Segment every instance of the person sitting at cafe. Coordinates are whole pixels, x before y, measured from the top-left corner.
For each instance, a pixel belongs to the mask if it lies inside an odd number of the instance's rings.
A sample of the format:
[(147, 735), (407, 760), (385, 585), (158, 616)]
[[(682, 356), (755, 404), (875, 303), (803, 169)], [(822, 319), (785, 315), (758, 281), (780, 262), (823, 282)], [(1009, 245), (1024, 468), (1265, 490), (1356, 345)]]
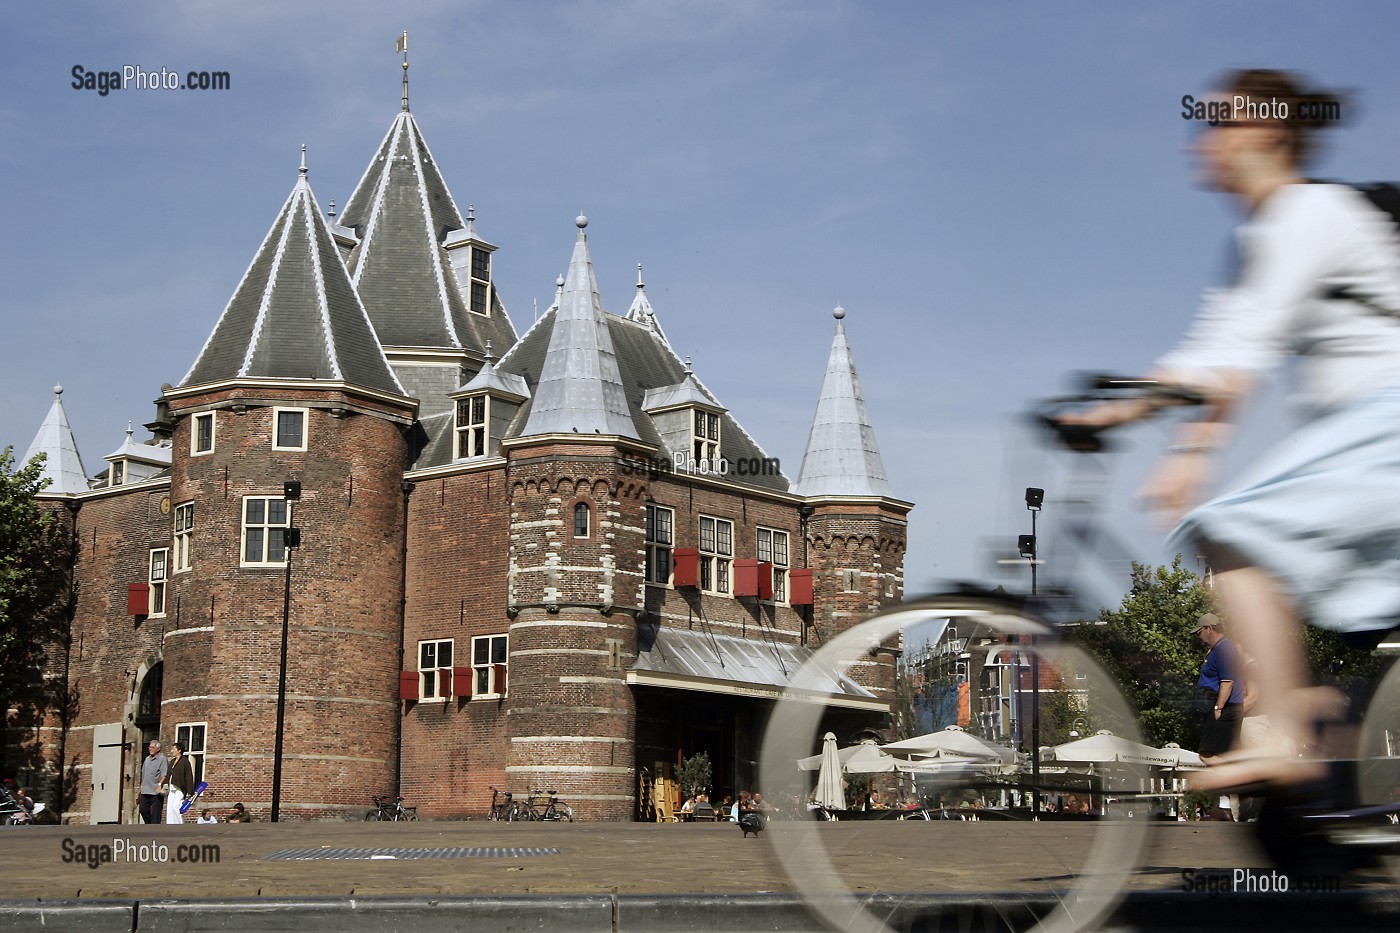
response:
[(226, 821), (230, 823), (252, 823), (251, 815), (246, 809), (243, 803), (235, 803), (233, 812), (228, 816)]

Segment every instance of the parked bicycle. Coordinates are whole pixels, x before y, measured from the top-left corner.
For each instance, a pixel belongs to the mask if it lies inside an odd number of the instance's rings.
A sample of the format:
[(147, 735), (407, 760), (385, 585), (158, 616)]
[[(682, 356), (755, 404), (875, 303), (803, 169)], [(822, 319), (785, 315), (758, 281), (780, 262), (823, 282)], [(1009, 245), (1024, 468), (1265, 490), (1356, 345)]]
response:
[(509, 819), (516, 821), (564, 821), (573, 822), (574, 818), (571, 807), (559, 801), (555, 790), (536, 790), (531, 792), (526, 803), (516, 802)]
[[(794, 763), (821, 747), (821, 734), (833, 711), (810, 698), (847, 692), (845, 672), (905, 643), (940, 640), (955, 631), (958, 654), (979, 677), (961, 688), (970, 697), (996, 697), (995, 732), (1020, 736), (1030, 748), (1031, 662), (1063, 679), (1057, 690), (1075, 703), (1074, 716), (1110, 733), (1127, 747), (1142, 746), (1135, 717), (1116, 683), (1090, 655), (1059, 637), (1062, 625), (1097, 617), (1097, 608), (1080, 604), (1073, 589), (1042, 587), (1040, 597), (1016, 597), (988, 587), (969, 587), (893, 606), (828, 640), (791, 679), (768, 724), (760, 762), (765, 790), (806, 793)], [(997, 765), (952, 759), (911, 766), (924, 794), (956, 796), (963, 788), (997, 789), (1023, 801), (1051, 789), (1051, 782), (1104, 801), (1115, 797), (1070, 838), (1059, 823), (1022, 823), (1027, 855), (1041, 863), (1035, 872), (1054, 893), (1055, 910), (1008, 927), (1011, 918), (998, 917), (998, 928), (1068, 931), (1096, 928), (1109, 913), (1139, 865), (1155, 805), (1170, 794), (1154, 784), (1153, 761), (1128, 756), (1052, 777), (1044, 764), (1038, 786), (1028, 763), (1013, 777)], [(1373, 693), (1358, 738), (1332, 762), (1329, 776), (1310, 785), (1267, 796), (1256, 827), (1263, 849), (1283, 871), (1298, 874), (1345, 873), (1387, 858), (1400, 878), (1400, 667), (1392, 666)], [(868, 909), (827, 849), (852, 871), (917, 858), (910, 848), (891, 847), (891, 836), (879, 822), (842, 824), (796, 821), (772, 826), (769, 835), (778, 858), (811, 908), (837, 930), (887, 933), (888, 904)], [(1189, 394), (1141, 380), (1098, 379), (1084, 394), (1050, 401), (1037, 415), (1038, 424), (1051, 429), (1059, 444), (1075, 452), (1062, 504), (1063, 543), (1076, 553), (1064, 562), (1075, 571), (1076, 561), (1103, 566), (1107, 536), (1100, 527), (1101, 504), (1111, 475), (1097, 457), (1108, 448), (1096, 430), (1061, 424), (1054, 415), (1065, 408), (1111, 398), (1156, 397), (1187, 405), (1195, 401)], [(968, 916), (922, 917), (932, 929), (968, 921)], [(1330, 737), (1318, 736), (1319, 748), (1337, 747), (1346, 730), (1338, 727)], [(958, 836), (957, 850), (975, 858), (976, 842)], [(949, 911), (977, 910), (960, 904)]]
[(513, 793), (503, 792), (492, 785), (492, 801), (486, 818), (490, 821), (507, 821), (512, 819), (516, 805)]
[(375, 806), (365, 813), (364, 821), (417, 821), (418, 817), (416, 807), (407, 807), (403, 806), (404, 797), (392, 797), (388, 795), (376, 795), (372, 797)]
[(37, 817), (45, 810), (45, 803), (34, 803), (32, 808), (19, 801), (9, 792), (8, 788), (0, 787), (0, 825), (10, 826), (33, 825)]

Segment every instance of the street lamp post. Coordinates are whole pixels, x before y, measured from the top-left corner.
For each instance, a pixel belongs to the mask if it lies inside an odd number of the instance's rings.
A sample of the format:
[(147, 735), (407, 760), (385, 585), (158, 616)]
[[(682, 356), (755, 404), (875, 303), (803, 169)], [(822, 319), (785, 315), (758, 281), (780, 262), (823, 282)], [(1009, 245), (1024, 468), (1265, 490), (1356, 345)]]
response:
[[(1040, 740), (1040, 717), (1039, 654), (1032, 635), (1031, 675), (1032, 679), (1032, 779), (1037, 791), (1033, 795), (1033, 819), (1038, 820), (1040, 816), (1040, 760), (1039, 756)], [(1037, 595), (1038, 550), (1036, 532), (1037, 516), (1043, 504), (1044, 489), (1029, 486), (1025, 491), (1025, 502), (1032, 519), (1032, 531), (1029, 542), (1029, 557), (1031, 572), (1031, 595)]]
[[(283, 606), (275, 735), (275, 740), (270, 822), (280, 822), (280, 810), (288, 657), (290, 591), (293, 551), (300, 546), (300, 529), (289, 525), (284, 532), (285, 568)], [(285, 481), (284, 486), (284, 498), (289, 503), (300, 498), (301, 486), (300, 481)]]

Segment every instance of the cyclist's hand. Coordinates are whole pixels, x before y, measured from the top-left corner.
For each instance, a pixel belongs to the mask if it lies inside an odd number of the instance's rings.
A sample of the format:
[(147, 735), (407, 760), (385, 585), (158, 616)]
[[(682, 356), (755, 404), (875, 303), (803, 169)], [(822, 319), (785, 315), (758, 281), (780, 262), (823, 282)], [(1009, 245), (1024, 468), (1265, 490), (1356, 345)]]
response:
[(1164, 526), (1174, 525), (1185, 513), (1202, 501), (1204, 491), (1214, 478), (1214, 458), (1196, 453), (1167, 454), (1152, 473), (1140, 491), (1139, 497), (1146, 509), (1160, 514), (1160, 523)]

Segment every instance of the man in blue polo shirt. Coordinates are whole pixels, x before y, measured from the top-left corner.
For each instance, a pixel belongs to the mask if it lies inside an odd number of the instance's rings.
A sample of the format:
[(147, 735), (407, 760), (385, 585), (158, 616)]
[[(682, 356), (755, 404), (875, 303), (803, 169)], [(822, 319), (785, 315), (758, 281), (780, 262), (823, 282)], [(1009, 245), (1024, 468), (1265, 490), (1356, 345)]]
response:
[(1195, 633), (1210, 648), (1201, 669), (1198, 686), (1211, 706), (1205, 717), (1199, 754), (1206, 763), (1227, 752), (1236, 745), (1242, 719), (1244, 687), (1240, 672), (1238, 652), (1233, 643), (1223, 634), (1219, 618), (1212, 613), (1206, 613), (1199, 618)]

